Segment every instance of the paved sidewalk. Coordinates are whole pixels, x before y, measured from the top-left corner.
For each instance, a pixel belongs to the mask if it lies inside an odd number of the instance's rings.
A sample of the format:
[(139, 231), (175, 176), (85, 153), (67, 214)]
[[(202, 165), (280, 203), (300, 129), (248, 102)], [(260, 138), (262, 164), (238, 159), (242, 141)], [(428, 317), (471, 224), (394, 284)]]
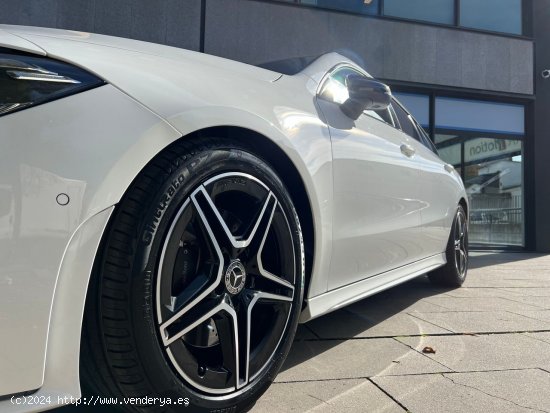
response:
[[(427, 412), (492, 413), (550, 411), (550, 256), (514, 253), (502, 254), (472, 254), (468, 278), (463, 288), (451, 290), (433, 288), (424, 276), (301, 326), (286, 364), (273, 385), (254, 407), (252, 413), (319, 412)], [(68, 413), (86, 411), (81, 408), (67, 407), (56, 411)], [(432, 347), (436, 354), (423, 354), (424, 347)], [(95, 413), (113, 411), (109, 409), (93, 409)]]
[[(253, 413), (318, 411), (323, 412), (498, 412), (550, 411), (550, 256), (513, 253), (504, 254), (478, 253), (472, 256), (468, 278), (463, 288), (454, 290), (436, 289), (424, 277), (372, 297), (301, 326), (286, 364), (274, 384), (255, 406)], [(423, 354), (424, 347), (432, 347), (436, 354)]]

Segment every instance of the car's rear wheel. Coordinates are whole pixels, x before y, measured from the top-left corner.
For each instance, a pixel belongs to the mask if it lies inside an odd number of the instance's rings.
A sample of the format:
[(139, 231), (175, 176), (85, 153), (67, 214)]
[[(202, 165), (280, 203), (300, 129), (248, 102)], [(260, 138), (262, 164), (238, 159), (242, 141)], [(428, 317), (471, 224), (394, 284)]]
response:
[(428, 275), (431, 282), (437, 285), (449, 287), (460, 287), (464, 282), (466, 278), (468, 269), (468, 223), (466, 214), (463, 207), (459, 205), (456, 212), (446, 250), (446, 257), (447, 261), (446, 265), (435, 270)]
[[(246, 411), (269, 386), (285, 359), (295, 333), (302, 300), (304, 277), (304, 251), (299, 221), (288, 192), (271, 167), (242, 147), (219, 140), (177, 144), (153, 161), (136, 180), (117, 208), (99, 256), (88, 297), (83, 338), (82, 375), (92, 392), (121, 397), (163, 397), (189, 405), (188, 411)], [(181, 411), (182, 405), (161, 407), (157, 405), (123, 406), (129, 411)]]

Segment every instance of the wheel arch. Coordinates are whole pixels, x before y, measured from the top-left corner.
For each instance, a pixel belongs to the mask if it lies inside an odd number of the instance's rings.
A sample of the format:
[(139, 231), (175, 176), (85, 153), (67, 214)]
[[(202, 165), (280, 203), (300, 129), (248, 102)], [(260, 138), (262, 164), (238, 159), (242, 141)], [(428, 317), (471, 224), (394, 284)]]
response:
[(268, 163), (276, 172), (289, 192), (298, 214), (303, 234), (305, 255), (306, 255), (305, 276), (304, 297), (307, 297), (307, 293), (311, 279), (315, 246), (315, 228), (312, 204), (303, 178), (295, 164), (283, 150), (267, 136), (253, 130), (236, 126), (217, 126), (200, 129), (180, 138), (186, 140), (213, 137), (227, 139), (237, 142), (248, 148), (256, 155)]
[[(125, 190), (120, 199), (123, 199), (144, 170), (152, 163), (168, 151), (173, 151), (174, 147), (184, 141), (192, 141), (197, 144), (202, 139), (214, 138), (228, 141), (252, 153), (267, 162), (274, 170), (289, 192), (299, 217), (304, 239), (304, 248), (306, 255), (305, 277), (303, 309), (312, 273), (314, 250), (315, 245), (314, 222), (312, 206), (304, 180), (297, 167), (287, 154), (271, 139), (262, 134), (246, 128), (231, 126), (216, 126), (196, 130), (175, 140), (153, 156), (143, 167)], [(114, 204), (100, 236), (88, 283), (88, 287), (84, 293), (86, 297), (85, 305), (86, 307), (92, 278), (97, 276), (98, 262), (101, 258), (101, 252), (105, 245), (109, 230), (117, 214), (118, 206)], [(85, 328), (83, 319), (80, 329)]]
[[(252, 153), (267, 162), (276, 172), (289, 192), (298, 214), (304, 238), (305, 262), (305, 278), (303, 307), (307, 298), (312, 275), (316, 244), (314, 209), (304, 178), (296, 164), (284, 150), (280, 147), (280, 143), (260, 132), (240, 126), (219, 125), (197, 129), (185, 134), (170, 142), (155, 152), (146, 163), (138, 167), (137, 172), (131, 182), (121, 191), (120, 199), (122, 199), (148, 165), (183, 141), (217, 138), (226, 139), (239, 144), (245, 149), (249, 149)], [(105, 242), (107, 230), (102, 236), (98, 251), (100, 251)], [(116, 215), (114, 211), (106, 228), (110, 225)], [(92, 271), (88, 285), (94, 275), (94, 271)], [(94, 259), (94, 269), (99, 254)], [(113, 205), (116, 213), (117, 206)]]

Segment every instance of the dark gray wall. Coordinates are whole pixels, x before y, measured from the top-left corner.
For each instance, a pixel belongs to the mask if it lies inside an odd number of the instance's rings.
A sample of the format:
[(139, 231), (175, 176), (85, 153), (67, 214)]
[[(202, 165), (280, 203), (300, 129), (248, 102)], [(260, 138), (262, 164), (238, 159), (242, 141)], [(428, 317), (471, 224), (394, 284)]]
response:
[[(363, 57), (369, 71), (375, 76), (386, 79), (504, 92), (531, 94), (533, 90), (533, 42), (525, 40), (423, 25), (384, 20), (282, 4), (247, 0), (205, 0), (204, 50), (209, 53), (250, 63), (257, 63), (293, 56), (316, 55), (331, 50), (343, 48), (353, 50)], [(201, 48), (201, 0), (1, 0), (0, 22), (63, 28), (114, 35), (161, 43), (196, 50)]]
[(537, 61), (535, 73), (536, 89), (536, 98), (534, 114), (535, 118), (534, 161), (534, 178), (535, 216), (536, 250), (543, 252), (550, 252), (550, 128), (550, 79), (542, 79), (542, 70), (550, 69), (550, 38), (549, 34), (550, 22), (550, 0), (536, 0), (534, 7), (534, 24), (535, 28)]
[(199, 51), (200, 41), (201, 0), (0, 0), (0, 23), (50, 27), (93, 32), (165, 44)]
[(370, 73), (379, 78), (496, 91), (529, 94), (533, 93), (533, 42), (525, 40), (373, 18), (273, 3), (254, 1), (218, 0), (207, 0), (206, 11), (205, 52), (250, 63), (264, 62), (291, 56), (318, 55), (326, 51), (342, 48), (351, 49), (362, 56)]

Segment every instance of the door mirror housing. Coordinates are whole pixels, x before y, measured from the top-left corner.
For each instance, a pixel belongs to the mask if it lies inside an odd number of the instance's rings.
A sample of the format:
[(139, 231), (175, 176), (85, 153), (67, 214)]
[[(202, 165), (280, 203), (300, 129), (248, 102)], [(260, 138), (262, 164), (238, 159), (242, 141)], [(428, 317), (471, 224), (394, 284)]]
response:
[(391, 102), (391, 91), (389, 87), (383, 83), (373, 79), (368, 78), (359, 74), (350, 74), (346, 76), (345, 84), (349, 95), (349, 98), (340, 104), (340, 108), (344, 114), (353, 120), (357, 120), (364, 110), (382, 110), (387, 109)]

